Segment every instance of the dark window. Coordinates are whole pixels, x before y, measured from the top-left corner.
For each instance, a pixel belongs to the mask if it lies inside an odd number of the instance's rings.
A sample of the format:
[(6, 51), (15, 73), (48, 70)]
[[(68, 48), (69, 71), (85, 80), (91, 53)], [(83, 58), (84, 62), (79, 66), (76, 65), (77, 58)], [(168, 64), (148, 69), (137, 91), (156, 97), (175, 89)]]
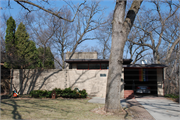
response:
[(106, 77), (106, 74), (100, 74), (100, 77)]
[(72, 69), (72, 64), (69, 64), (69, 69)]
[(108, 69), (109, 65), (107, 64), (102, 63), (101, 65), (101, 69)]
[(100, 69), (100, 64), (89, 64), (89, 69)]
[(77, 69), (88, 69), (88, 64), (77, 64)]

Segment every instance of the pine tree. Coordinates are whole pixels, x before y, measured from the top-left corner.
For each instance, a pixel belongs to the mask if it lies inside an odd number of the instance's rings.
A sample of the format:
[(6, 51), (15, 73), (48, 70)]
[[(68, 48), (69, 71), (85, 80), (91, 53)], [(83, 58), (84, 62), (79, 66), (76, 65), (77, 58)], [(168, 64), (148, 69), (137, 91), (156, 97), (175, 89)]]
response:
[(8, 68), (12, 68), (13, 63), (15, 55), (14, 57), (14, 55), (16, 43), (15, 33), (16, 25), (15, 21), (12, 17), (12, 16), (7, 20), (6, 24), (7, 26), (5, 40), (6, 57), (6, 61), (4, 66)]
[(16, 48), (18, 60), (19, 64), (18, 63), (18, 68), (27, 68), (25, 69), (29, 68), (33, 69), (34, 68), (40, 67), (41, 65), (40, 59), (38, 57), (38, 52), (36, 48), (35, 43), (33, 41), (29, 40), (29, 35), (26, 30), (25, 25), (21, 22), (19, 25), (15, 34), (16, 40), (17, 38), (17, 43)]
[(54, 69), (54, 56), (51, 51), (50, 47), (42, 48), (44, 47), (40, 47), (38, 48), (39, 56), (39, 57), (41, 61), (43, 68), (48, 69)]
[(15, 43), (15, 33), (16, 25), (15, 21), (12, 17), (12, 16), (7, 20), (6, 24), (7, 24), (6, 34), (5, 38), (6, 48), (6, 52), (11, 52), (12, 50), (11, 49), (13, 45), (14, 47)]

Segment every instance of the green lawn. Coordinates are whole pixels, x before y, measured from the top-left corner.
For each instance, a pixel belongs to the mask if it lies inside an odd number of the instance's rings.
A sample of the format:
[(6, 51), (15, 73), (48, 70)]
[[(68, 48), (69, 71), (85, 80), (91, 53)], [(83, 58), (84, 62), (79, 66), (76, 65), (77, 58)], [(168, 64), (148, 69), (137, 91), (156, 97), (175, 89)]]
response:
[(89, 120), (96, 119), (101, 120), (108, 119), (106, 120), (113, 119), (119, 119), (121, 120), (125, 118), (123, 117), (127, 116), (128, 119), (131, 119), (131, 117), (124, 113), (125, 114), (117, 115), (101, 115), (90, 111), (96, 108), (103, 107), (103, 105), (102, 104), (98, 104), (88, 103), (88, 100), (86, 99), (59, 99), (61, 98), (55, 99), (33, 99), (35, 98), (27, 99), (17, 99), (13, 98), (15, 99), (2, 99), (1, 102), (1, 119), (65, 119), (84, 120)]

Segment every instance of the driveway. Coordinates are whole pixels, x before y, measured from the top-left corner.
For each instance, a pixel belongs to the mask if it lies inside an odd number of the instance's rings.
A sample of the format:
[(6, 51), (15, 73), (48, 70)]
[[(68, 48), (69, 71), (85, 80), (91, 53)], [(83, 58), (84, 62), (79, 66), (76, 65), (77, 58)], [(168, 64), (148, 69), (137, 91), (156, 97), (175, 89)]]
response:
[(180, 120), (180, 106), (179, 104), (167, 99), (163, 97), (140, 97), (135, 99), (151, 114), (156, 120)]

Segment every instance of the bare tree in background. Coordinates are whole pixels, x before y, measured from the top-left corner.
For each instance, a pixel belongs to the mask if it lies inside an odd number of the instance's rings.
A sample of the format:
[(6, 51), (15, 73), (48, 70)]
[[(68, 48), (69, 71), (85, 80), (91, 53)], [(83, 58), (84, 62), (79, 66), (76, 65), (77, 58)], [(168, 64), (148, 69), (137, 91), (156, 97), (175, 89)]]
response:
[[(163, 63), (169, 66), (167, 67), (169, 68), (165, 68), (166, 74), (165, 85), (165, 89), (168, 93), (177, 91), (178, 83), (178, 72), (177, 74), (178, 66), (178, 59), (179, 55), (177, 51), (178, 51), (178, 42), (180, 41), (179, 32), (179, 14), (178, 10), (180, 9), (180, 4), (176, 2), (158, 1), (153, 1), (149, 2), (155, 6), (155, 9), (147, 9), (149, 10), (144, 9), (144, 11), (138, 15), (137, 20), (137, 22), (135, 22), (134, 27), (130, 35), (134, 35), (133, 39), (128, 39), (128, 41), (132, 43), (130, 44), (135, 44), (141, 46), (141, 48), (145, 47), (151, 49), (153, 54), (154, 63), (157, 64)], [(163, 4), (167, 6), (166, 11), (163, 11), (162, 8)]]
[[(149, 50), (147, 47), (134, 44), (135, 43), (129, 42), (130, 41), (134, 41), (134, 39), (135, 39), (139, 36), (135, 35), (138, 34), (134, 32), (136, 32), (135, 30), (132, 34), (132, 31), (131, 33), (128, 37), (128, 42), (127, 40), (125, 47), (126, 45), (127, 51), (126, 55), (127, 54), (129, 53), (130, 55), (130, 59), (133, 59), (133, 63), (131, 64), (134, 64), (138, 61), (145, 58), (145, 56), (149, 54), (150, 53), (147, 53), (147, 50)], [(133, 29), (131, 30), (133, 31)], [(145, 51), (146, 53), (144, 53)]]
[[(63, 17), (59, 14), (59, 9), (58, 11), (54, 10), (55, 9), (50, 6), (52, 5), (50, 5), (48, 0), (40, 0), (35, 2), (27, 0), (13, 0), (16, 2), (26, 10), (29, 12), (40, 10), (42, 10), (52, 15), (57, 17), (58, 18), (69, 22), (73, 22), (75, 20), (76, 16), (79, 11), (80, 7), (84, 5), (86, 1), (86, 0), (78, 6), (74, 15), (73, 19), (67, 19)], [(10, 0), (9, 1), (8, 5), (10, 5)], [(65, 2), (67, 3), (66, 0)], [(45, 6), (47, 7), (44, 7)]]
[[(102, 13), (103, 9), (100, 8), (99, 3), (100, 2), (92, 1), (88, 4), (84, 4), (84, 6), (77, 15), (75, 20), (73, 23), (69, 23), (66, 21), (65, 21), (58, 19), (53, 19), (55, 20), (54, 23), (58, 28), (58, 24), (60, 26), (59, 29), (56, 30), (55, 36), (53, 36), (54, 42), (54, 48), (57, 49), (57, 55), (59, 54), (62, 62), (59, 62), (56, 60), (63, 69), (65, 68), (65, 61), (64, 63), (65, 57), (65, 52), (69, 51), (71, 54), (68, 59), (72, 59), (71, 58), (78, 47), (81, 43), (87, 40), (95, 40), (96, 38), (96, 37), (92, 35), (93, 31), (105, 24), (105, 22), (103, 19)], [(61, 16), (63, 16), (68, 19), (73, 16), (69, 10), (64, 11), (63, 9), (61, 12)], [(99, 16), (98, 17), (95, 15), (99, 14)], [(90, 34), (91, 32), (91, 36)]]
[[(56, 30), (55, 33), (52, 38), (53, 38), (53, 47), (54, 53), (56, 57), (55, 56), (55, 60), (59, 65), (63, 70), (65, 67), (65, 52), (69, 50), (69, 49), (73, 47), (74, 43), (73, 42), (74, 32), (74, 28), (73, 23), (59, 19), (54, 16), (53, 17), (51, 22), (54, 27), (55, 25)], [(59, 12), (60, 16), (62, 16), (67, 19), (71, 19), (72, 15), (71, 11), (66, 7), (65, 7)]]
[(99, 46), (101, 50), (100, 50), (99, 54), (101, 57), (99, 58), (105, 59), (109, 59), (111, 47), (111, 43), (112, 31), (112, 23), (113, 15), (111, 12), (108, 16), (106, 24), (105, 24), (101, 27), (96, 30), (98, 32), (94, 33), (96, 34), (97, 41), (98, 39)]
[(1, 45), (0, 43), (1, 47), (0, 50), (1, 48), (1, 53), (5, 53), (5, 40), (6, 26), (7, 28), (6, 23), (10, 16), (9, 16), (4, 13), (3, 13), (1, 17), (0, 31), (0, 37)]
[[(153, 1), (149, 3), (153, 3), (151, 4), (155, 5), (155, 14), (153, 10), (147, 10), (143, 13), (138, 16), (138, 23), (134, 24), (134, 28), (135, 27), (137, 31), (141, 33), (139, 37), (135, 37), (137, 38), (135, 40), (127, 39), (132, 43), (137, 45), (149, 47), (153, 52), (154, 63), (159, 64), (160, 64), (160, 58), (159, 51), (158, 51), (163, 39), (167, 39), (163, 35), (167, 27), (167, 23), (169, 23), (169, 21), (168, 20), (172, 18), (177, 12), (180, 6), (179, 5), (171, 4), (170, 4), (167, 2)], [(161, 4), (165, 4), (169, 5), (169, 9), (168, 13), (163, 13), (161, 10)], [(156, 39), (158, 35), (158, 42)], [(149, 44), (149, 39), (152, 42), (150, 43)], [(169, 54), (168, 57), (171, 53), (171, 52), (167, 53)], [(178, 38), (177, 41), (175, 42), (178, 42)], [(174, 9), (171, 9), (172, 8)]]

